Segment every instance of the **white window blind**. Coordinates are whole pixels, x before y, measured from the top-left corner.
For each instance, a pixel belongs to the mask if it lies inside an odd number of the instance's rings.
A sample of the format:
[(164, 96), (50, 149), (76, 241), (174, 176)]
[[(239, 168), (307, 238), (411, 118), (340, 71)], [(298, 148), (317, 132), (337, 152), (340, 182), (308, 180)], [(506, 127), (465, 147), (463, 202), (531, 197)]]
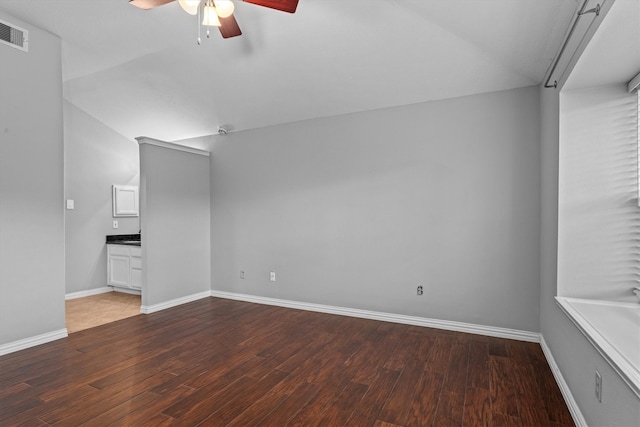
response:
[(561, 100), (562, 108), (560, 162), (558, 291), (560, 296), (594, 299), (630, 301), (634, 297), (630, 290), (637, 285), (640, 272), (640, 209), (638, 203), (639, 196), (638, 103), (637, 95), (628, 93), (626, 85), (597, 87), (564, 93)]

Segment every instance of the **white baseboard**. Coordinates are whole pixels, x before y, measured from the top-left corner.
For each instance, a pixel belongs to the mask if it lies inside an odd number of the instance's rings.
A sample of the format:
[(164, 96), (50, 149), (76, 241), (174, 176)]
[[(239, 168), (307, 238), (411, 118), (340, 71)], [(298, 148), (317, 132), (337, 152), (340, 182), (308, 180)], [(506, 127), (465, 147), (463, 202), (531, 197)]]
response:
[(587, 427), (588, 425), (573, 396), (568, 385), (564, 379), (560, 370), (553, 356), (542, 335), (540, 337), (540, 344), (547, 361), (551, 369), (555, 379), (560, 389), (566, 403), (573, 419), (573, 420), (577, 427)]
[(187, 303), (212, 296), (210, 291), (205, 291), (203, 292), (186, 296), (167, 301), (161, 303), (148, 306), (142, 305), (140, 311), (140, 312), (144, 314), (148, 314), (152, 313)]
[(112, 292), (113, 288), (109, 286), (104, 287), (96, 288), (88, 290), (69, 293), (65, 294), (65, 300), (69, 300), (79, 298), (100, 294), (105, 293)]
[(504, 328), (471, 324), (460, 322), (442, 320), (373, 311), (325, 305), (278, 299), (212, 290), (210, 296), (289, 308), (362, 318), (441, 329), (497, 337), (532, 342), (539, 342), (540, 333)]
[(20, 340), (5, 344), (0, 345), (0, 356), (18, 351), (67, 337), (68, 336), (68, 332), (66, 328), (54, 331)]
[(125, 288), (115, 287), (113, 287), (113, 291), (123, 293), (135, 295), (140, 295), (142, 294), (141, 290)]

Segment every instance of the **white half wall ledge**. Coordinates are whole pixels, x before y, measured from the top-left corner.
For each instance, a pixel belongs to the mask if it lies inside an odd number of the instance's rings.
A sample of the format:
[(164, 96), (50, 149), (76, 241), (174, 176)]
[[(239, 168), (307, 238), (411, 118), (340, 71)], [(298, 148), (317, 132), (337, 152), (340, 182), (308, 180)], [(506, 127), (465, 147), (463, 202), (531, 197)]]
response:
[(23, 339), (9, 343), (0, 346), (0, 356), (15, 352), (22, 350), (68, 337), (68, 330), (65, 328), (39, 335)]
[(210, 297), (211, 295), (210, 291), (205, 291), (199, 293), (185, 296), (160, 303), (147, 306), (142, 304), (140, 312), (144, 314), (149, 314), (170, 308), (205, 298)]
[(536, 332), (517, 330), (506, 328), (472, 324), (460, 322), (435, 319), (381, 312), (341, 307), (271, 298), (266, 297), (212, 290), (210, 296), (221, 298), (303, 310), (382, 321), (460, 332), (538, 343), (540, 342), (540, 334)]
[(146, 144), (152, 145), (164, 148), (205, 156), (210, 157), (210, 152), (191, 147), (189, 147), (169, 142), (159, 140), (143, 136), (135, 138), (139, 145)]
[[(636, 303), (616, 303), (555, 296), (556, 303), (564, 313), (610, 366), (630, 388), (636, 396), (640, 398), (640, 369), (632, 362), (633, 356), (627, 355), (619, 348), (620, 344), (633, 343), (634, 331), (633, 317), (626, 315), (635, 312), (638, 308)], [(595, 325), (597, 319), (586, 317), (577, 309), (581, 304), (592, 304), (626, 310), (631, 309), (627, 314), (621, 314), (620, 318), (615, 317), (616, 312), (606, 313), (608, 319), (615, 319), (615, 329), (620, 329), (624, 331), (632, 331), (627, 338), (623, 334), (621, 339), (616, 340), (611, 337), (607, 337), (606, 332), (601, 332)], [(623, 321), (631, 319), (628, 325)]]
[(564, 378), (552, 354), (550, 349), (546, 343), (542, 334), (540, 337), (540, 344), (546, 359), (554, 376), (555, 380), (558, 385), (572, 417), (577, 427), (588, 427), (586, 420), (580, 410), (578, 405), (571, 392), (569, 387)]

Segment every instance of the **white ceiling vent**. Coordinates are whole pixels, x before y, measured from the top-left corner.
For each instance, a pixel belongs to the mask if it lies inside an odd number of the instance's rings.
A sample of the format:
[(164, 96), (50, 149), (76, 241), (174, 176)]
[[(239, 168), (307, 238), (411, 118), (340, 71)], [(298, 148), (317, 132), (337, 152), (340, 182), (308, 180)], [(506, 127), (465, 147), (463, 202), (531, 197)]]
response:
[(6, 45), (14, 47), (23, 51), (28, 52), (28, 31), (7, 22), (0, 20), (0, 43), (6, 44)]

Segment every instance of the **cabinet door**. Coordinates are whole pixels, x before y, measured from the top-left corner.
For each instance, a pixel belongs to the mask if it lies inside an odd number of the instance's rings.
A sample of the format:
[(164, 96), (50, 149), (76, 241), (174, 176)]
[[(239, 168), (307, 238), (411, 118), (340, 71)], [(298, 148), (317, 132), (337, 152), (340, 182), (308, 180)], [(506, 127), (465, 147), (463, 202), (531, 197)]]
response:
[(141, 289), (141, 281), (142, 263), (140, 258), (134, 257), (130, 257), (130, 284), (131, 288), (137, 289)]
[(108, 272), (109, 274), (109, 285), (125, 287), (129, 287), (129, 256), (114, 255), (110, 255), (109, 258)]

